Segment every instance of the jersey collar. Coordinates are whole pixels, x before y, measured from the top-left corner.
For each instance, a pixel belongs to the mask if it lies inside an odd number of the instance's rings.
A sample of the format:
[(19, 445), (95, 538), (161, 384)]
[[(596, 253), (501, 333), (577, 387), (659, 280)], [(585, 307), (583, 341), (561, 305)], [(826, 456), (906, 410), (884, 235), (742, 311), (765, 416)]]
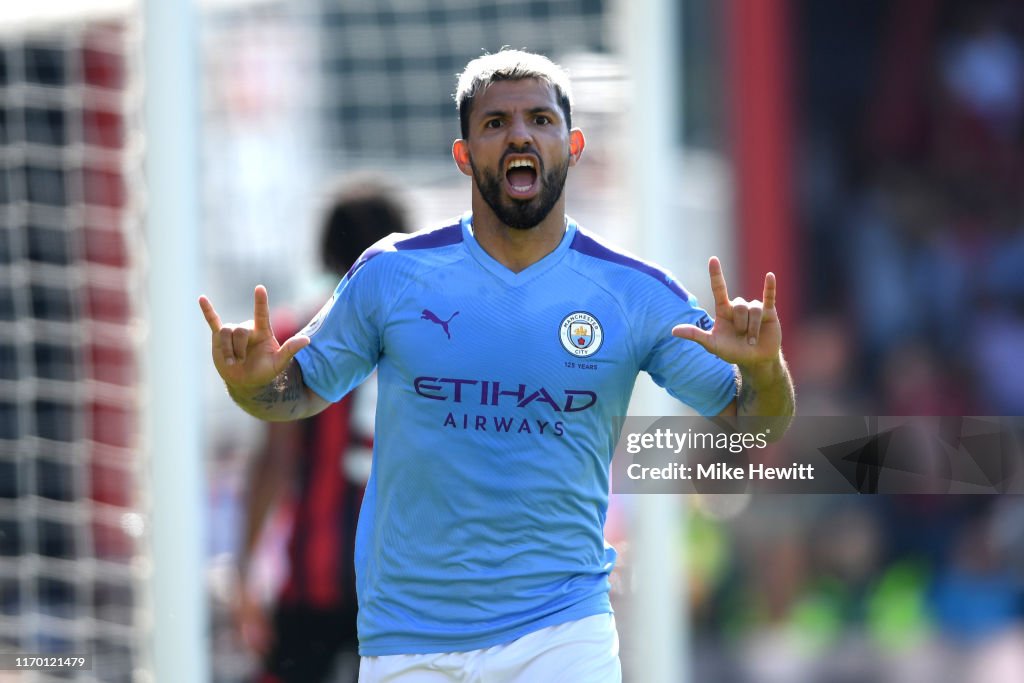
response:
[(472, 211), (467, 211), (461, 218), (461, 226), (465, 245), (476, 261), (483, 267), (507, 284), (514, 286), (524, 284), (543, 274), (561, 261), (569, 250), (578, 229), (575, 221), (570, 217), (566, 215), (566, 228), (561, 240), (554, 250), (522, 271), (515, 273), (489, 255), (477, 242), (473, 230), (473, 220)]

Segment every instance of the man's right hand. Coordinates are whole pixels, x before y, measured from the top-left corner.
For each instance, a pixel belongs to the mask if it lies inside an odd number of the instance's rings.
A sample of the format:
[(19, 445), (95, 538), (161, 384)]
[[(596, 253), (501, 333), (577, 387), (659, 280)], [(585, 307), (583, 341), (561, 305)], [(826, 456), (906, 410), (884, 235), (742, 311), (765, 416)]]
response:
[(232, 611), (237, 634), (242, 644), (251, 651), (261, 656), (265, 656), (273, 643), (274, 639), (274, 633), (271, 618), (265, 606), (251, 593), (249, 588), (241, 582), (238, 584)]
[(199, 304), (212, 333), (212, 356), (217, 371), (231, 390), (240, 393), (250, 393), (268, 385), (282, 372), (286, 369), (297, 352), (309, 344), (309, 337), (297, 334), (280, 345), (274, 335), (270, 321), (268, 294), (264, 286), (258, 285), (254, 292), (254, 318), (238, 325), (224, 325), (207, 296), (200, 296)]

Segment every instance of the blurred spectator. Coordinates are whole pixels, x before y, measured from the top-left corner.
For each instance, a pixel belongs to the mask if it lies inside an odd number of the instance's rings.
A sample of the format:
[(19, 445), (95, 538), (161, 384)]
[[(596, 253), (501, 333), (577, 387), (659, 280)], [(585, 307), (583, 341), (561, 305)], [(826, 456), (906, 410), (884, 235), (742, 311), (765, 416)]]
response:
[(950, 40), (942, 56), (942, 80), (957, 104), (965, 108), (978, 117), (993, 135), (1004, 141), (1013, 140), (1018, 128), (1024, 102), (1024, 59), (1020, 47), (1003, 25), (994, 6), (988, 3), (978, 3), (961, 32)]
[(1024, 105), (1024, 50), (1005, 25), (1006, 12), (999, 3), (982, 2), (966, 6), (962, 18), (937, 55), (941, 95), (935, 139), (939, 164), (960, 181), (1009, 184), (1020, 171), (1020, 120)]
[(961, 526), (955, 535), (948, 564), (938, 573), (932, 593), (932, 607), (940, 632), (958, 646), (973, 646), (1012, 626), (1018, 618), (1017, 582), (1002, 561), (992, 541), (990, 519), (984, 517), (970, 520)]
[(1019, 576), (1014, 576), (995, 540), (992, 515), (987, 514), (971, 519), (961, 526), (954, 539), (950, 561), (937, 577), (932, 594), (932, 605), (939, 631), (946, 640), (948, 650), (956, 654), (955, 665), (961, 680), (971, 683), (1024, 680), (1024, 625), (1021, 613), (1022, 587)]
[[(337, 672), (355, 682), (358, 668), (356, 622), (357, 610), (353, 553), (358, 513), (370, 468), (376, 386), (372, 377), (362, 386), (314, 417), (304, 421), (268, 423), (266, 437), (251, 466), (244, 507), (243, 544), (238, 556), (238, 595), (236, 615), (244, 642), (264, 658), (257, 683), (323, 683)], [(320, 242), (322, 266), (340, 279), (368, 247), (393, 232), (406, 232), (405, 209), (395, 191), (377, 179), (366, 177), (350, 181), (334, 196), (323, 223)], [(288, 550), (289, 568), (271, 622), (248, 580), (251, 561), (270, 509), (283, 497), (292, 510)], [(277, 338), (287, 339), (297, 332), (296, 325), (281, 325), (277, 314)]]
[(799, 387), (801, 403), (800, 412), (801, 416), (836, 416), (866, 414), (863, 393), (856, 384), (854, 373), (856, 368), (853, 350), (855, 331), (835, 315), (817, 317), (803, 322), (795, 334), (792, 368), (795, 382)]

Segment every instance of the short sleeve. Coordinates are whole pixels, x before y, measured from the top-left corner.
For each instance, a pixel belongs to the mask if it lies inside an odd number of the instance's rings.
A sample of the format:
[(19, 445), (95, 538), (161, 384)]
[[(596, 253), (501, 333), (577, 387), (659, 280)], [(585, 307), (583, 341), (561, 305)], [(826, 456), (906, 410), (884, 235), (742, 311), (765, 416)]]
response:
[(370, 260), (366, 254), (341, 281), (331, 297), (314, 317), (299, 333), (310, 337), (311, 342), (296, 355), (306, 385), (324, 399), (333, 402), (338, 401), (373, 372), (380, 356), (381, 342), (382, 307), (384, 300), (380, 295), (378, 284), (381, 258)]
[(689, 294), (670, 277), (664, 282), (650, 288), (643, 306), (638, 340), (643, 346), (641, 369), (649, 373), (655, 383), (667, 390), (669, 394), (691, 407), (701, 415), (710, 416), (719, 414), (736, 396), (736, 367), (710, 353), (697, 343), (672, 336), (671, 330), (677, 324), (692, 324), (708, 331), (714, 324), (707, 312), (698, 305), (696, 298)]

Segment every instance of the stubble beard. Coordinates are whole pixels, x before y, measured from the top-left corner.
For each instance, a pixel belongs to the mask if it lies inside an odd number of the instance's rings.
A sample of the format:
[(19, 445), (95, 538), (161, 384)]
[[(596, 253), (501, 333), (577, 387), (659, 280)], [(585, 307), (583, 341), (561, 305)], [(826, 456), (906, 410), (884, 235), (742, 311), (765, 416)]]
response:
[(545, 173), (537, 175), (541, 185), (539, 193), (531, 199), (521, 200), (504, 197), (502, 184), (504, 179), (501, 175), (480, 169), (476, 165), (472, 166), (474, 180), (482, 197), (502, 224), (514, 229), (527, 230), (534, 228), (547, 217), (563, 193), (570, 161), (566, 160)]

